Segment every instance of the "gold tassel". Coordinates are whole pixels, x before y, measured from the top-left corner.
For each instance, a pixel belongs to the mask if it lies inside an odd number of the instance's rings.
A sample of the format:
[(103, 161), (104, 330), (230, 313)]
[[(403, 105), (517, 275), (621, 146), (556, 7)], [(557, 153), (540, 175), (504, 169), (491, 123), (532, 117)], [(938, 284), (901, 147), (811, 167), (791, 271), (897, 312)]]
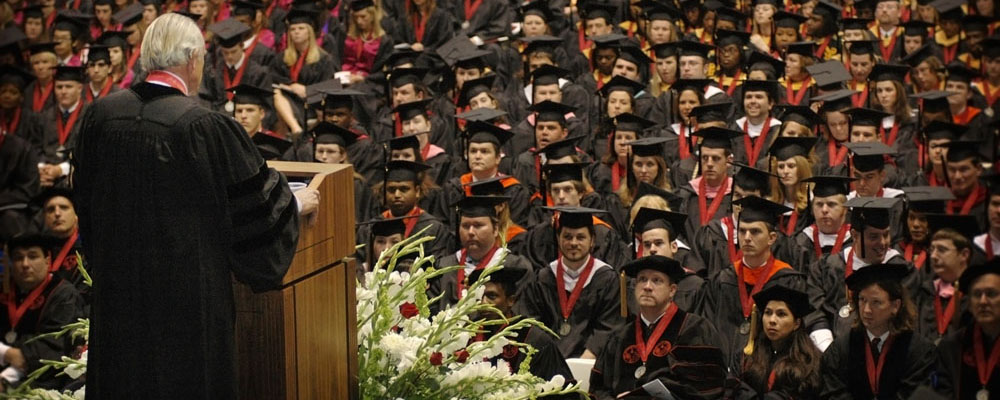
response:
[(696, 163), (695, 167), (693, 168), (693, 172), (691, 178), (692, 180), (698, 177), (699, 176), (700, 164), (701, 163)]
[(627, 300), (626, 287), (626, 280), (625, 273), (623, 270), (620, 274), (620, 313), (623, 318), (628, 316)]
[(752, 355), (754, 351), (754, 345), (757, 328), (758, 312), (756, 305), (753, 305), (751, 315), (750, 327), (750, 331), (748, 341), (746, 345), (743, 350), (744, 354), (748, 356)]

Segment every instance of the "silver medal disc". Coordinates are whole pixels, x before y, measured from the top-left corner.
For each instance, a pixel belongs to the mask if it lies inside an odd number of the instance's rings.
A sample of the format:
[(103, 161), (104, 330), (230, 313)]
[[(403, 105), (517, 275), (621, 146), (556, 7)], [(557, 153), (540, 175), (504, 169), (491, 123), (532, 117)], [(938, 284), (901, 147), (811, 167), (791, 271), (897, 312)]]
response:
[(561, 336), (565, 336), (570, 334), (572, 328), (568, 321), (564, 321), (561, 325), (559, 329), (559, 333)]
[(979, 390), (976, 394), (976, 400), (989, 400), (990, 396), (989, 392), (986, 388)]
[(8, 345), (11, 345), (16, 341), (17, 337), (17, 333), (13, 331), (10, 331), (5, 334), (5, 340)]
[(634, 375), (636, 379), (640, 379), (645, 373), (646, 372), (646, 368), (644, 364), (639, 366), (636, 370)]
[(992, 108), (988, 107), (984, 109), (983, 108), (983, 112), (987, 117), (991, 117), (991, 119), (994, 115), (994, 112)]
[(745, 321), (741, 324), (739, 328), (739, 332), (744, 335), (745, 335), (749, 334), (750, 330), (750, 323)]
[(939, 337), (934, 340), (934, 345), (937, 346), (940, 344), (941, 338), (942, 337)]
[(845, 305), (839, 309), (838, 315), (842, 318), (847, 318), (849, 317), (851, 313), (851, 309), (849, 305)]
[(231, 101), (227, 101), (224, 107), (226, 111), (231, 113), (234, 112), (235, 108), (234, 103)]

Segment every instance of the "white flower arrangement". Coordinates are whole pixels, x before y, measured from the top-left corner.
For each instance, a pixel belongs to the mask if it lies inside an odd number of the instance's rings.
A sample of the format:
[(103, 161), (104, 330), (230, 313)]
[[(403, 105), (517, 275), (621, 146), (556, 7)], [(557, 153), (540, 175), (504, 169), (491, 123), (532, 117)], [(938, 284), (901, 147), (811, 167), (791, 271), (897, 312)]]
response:
[[(531, 375), (528, 367), (535, 350), (526, 344), (513, 341), (520, 329), (531, 326), (547, 329), (533, 319), (505, 319), (496, 308), (480, 303), (486, 280), (480, 280), (468, 287), (458, 303), (431, 316), (428, 306), (440, 298), (427, 299), (427, 282), (442, 275), (455, 272), (460, 266), (435, 269), (432, 256), (425, 256), (422, 245), (433, 238), (423, 237), (421, 232), (401, 242), (381, 254), (372, 271), (366, 273), (356, 289), (359, 351), (358, 357), (361, 399), (531, 399), (553, 395), (584, 394), (576, 385), (566, 385), (565, 377), (557, 376), (550, 381)], [(489, 360), (501, 354), (507, 345), (514, 345), (527, 355), (517, 373), (512, 373), (509, 365), (501, 359), (494, 364)], [(488, 326), (504, 326), (500, 331), (486, 341), (468, 343)], [(398, 269), (400, 260), (415, 255), (416, 259), (406, 270)], [(469, 316), (489, 314), (496, 315), (496, 319), (472, 320)], [(500, 266), (486, 268), (482, 276), (488, 276)]]

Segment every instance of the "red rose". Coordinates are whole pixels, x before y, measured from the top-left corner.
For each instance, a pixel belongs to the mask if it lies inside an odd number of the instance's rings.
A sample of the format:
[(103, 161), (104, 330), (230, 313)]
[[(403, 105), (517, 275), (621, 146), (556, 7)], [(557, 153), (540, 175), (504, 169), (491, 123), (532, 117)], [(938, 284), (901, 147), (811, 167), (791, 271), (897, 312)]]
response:
[(404, 302), (399, 308), (401, 314), (404, 318), (408, 319), (413, 317), (419, 314), (419, 310), (415, 304), (408, 302)]
[(73, 255), (67, 255), (62, 266), (64, 270), (73, 270), (77, 268), (78, 261), (76, 256), (75, 254)]
[(439, 366), (441, 365), (443, 360), (443, 354), (439, 352), (435, 352), (430, 355), (429, 360), (431, 364), (435, 366)]
[(457, 351), (453, 354), (456, 356), (458, 362), (461, 363), (465, 363), (468, 357), (469, 357), (469, 353), (466, 349), (462, 349), (462, 350)]
[(971, 366), (975, 366), (975, 358), (974, 353), (970, 350), (972, 349), (968, 349), (962, 353), (962, 360), (964, 364)]
[(637, 346), (635, 345), (631, 345), (624, 350), (623, 355), (623, 360), (629, 364), (633, 364), (639, 362), (640, 358)]
[(509, 344), (504, 346), (502, 356), (505, 359), (512, 359), (516, 357), (519, 353), (519, 348), (515, 345)]
[(663, 357), (670, 353), (672, 346), (670, 342), (665, 340), (657, 343), (653, 350), (653, 354), (658, 357)]

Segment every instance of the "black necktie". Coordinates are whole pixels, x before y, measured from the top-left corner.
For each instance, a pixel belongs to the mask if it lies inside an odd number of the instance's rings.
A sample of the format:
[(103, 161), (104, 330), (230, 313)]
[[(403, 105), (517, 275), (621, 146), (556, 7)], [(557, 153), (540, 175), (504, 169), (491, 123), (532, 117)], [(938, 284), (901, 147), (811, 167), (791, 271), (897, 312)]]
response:
[(877, 359), (880, 355), (880, 351), (879, 346), (881, 339), (880, 337), (876, 337), (871, 340), (871, 346), (873, 357)]

